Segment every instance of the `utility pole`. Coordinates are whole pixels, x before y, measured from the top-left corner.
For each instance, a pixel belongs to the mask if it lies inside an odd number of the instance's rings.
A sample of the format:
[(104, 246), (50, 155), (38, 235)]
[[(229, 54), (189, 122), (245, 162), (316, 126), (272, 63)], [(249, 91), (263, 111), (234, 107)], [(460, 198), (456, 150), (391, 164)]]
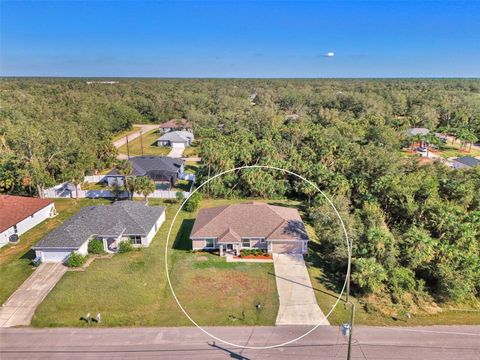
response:
[(128, 160), (130, 158), (129, 151), (129, 145), (128, 134), (126, 137), (127, 152), (127, 156)]
[(356, 304), (352, 303), (351, 313), (350, 326), (349, 336), (348, 345), (347, 360), (351, 360), (351, 353), (352, 337), (354, 321), (355, 309), (355, 305)]
[(141, 153), (142, 157), (144, 155), (143, 140), (142, 132), (140, 129), (140, 135), (141, 149)]

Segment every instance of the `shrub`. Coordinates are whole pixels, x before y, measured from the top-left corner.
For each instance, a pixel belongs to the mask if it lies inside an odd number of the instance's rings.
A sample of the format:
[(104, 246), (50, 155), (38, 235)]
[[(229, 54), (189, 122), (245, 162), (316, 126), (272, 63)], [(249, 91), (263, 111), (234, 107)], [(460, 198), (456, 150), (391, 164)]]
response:
[(184, 197), (184, 193), (181, 191), (177, 191), (175, 195), (176, 195), (176, 199), (178, 203), (181, 203), (183, 201)]
[(94, 239), (90, 241), (88, 245), (88, 252), (92, 254), (101, 254), (105, 253), (103, 245), (103, 242), (99, 239)]
[(133, 250), (133, 245), (128, 241), (121, 241), (119, 247), (119, 253), (125, 253), (129, 252)]
[(192, 195), (191, 195), (187, 202), (186, 202), (184, 206), (184, 210), (189, 212), (193, 212), (197, 210), (202, 197), (201, 198), (201, 194), (198, 192), (196, 192)]
[(84, 256), (75, 252), (72, 252), (66, 261), (66, 265), (69, 267), (79, 267), (83, 266), (86, 261), (87, 257), (88, 256)]

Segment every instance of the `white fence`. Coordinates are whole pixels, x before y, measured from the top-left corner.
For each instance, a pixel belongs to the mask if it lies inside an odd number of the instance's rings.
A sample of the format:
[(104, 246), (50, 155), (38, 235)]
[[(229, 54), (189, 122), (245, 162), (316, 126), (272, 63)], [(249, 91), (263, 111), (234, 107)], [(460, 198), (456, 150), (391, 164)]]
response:
[(84, 178), (84, 182), (89, 183), (97, 183), (103, 181), (106, 177), (106, 175), (92, 175), (90, 176), (85, 176)]
[[(45, 190), (44, 193), (45, 198), (111, 198), (115, 197), (114, 193), (110, 190), (78, 190), (78, 195), (74, 185), (67, 183), (63, 183), (50, 188)], [(152, 194), (148, 195), (149, 198), (176, 199), (176, 191), (160, 190), (156, 190)], [(124, 192), (118, 195), (119, 198), (128, 198), (128, 192)], [(184, 199), (190, 195), (190, 192), (182, 192)], [(133, 197), (143, 197), (143, 195), (135, 193)]]
[[(84, 176), (84, 182), (87, 183), (97, 183), (101, 182), (106, 181), (108, 176), (106, 175), (92, 175), (88, 176)], [(183, 173), (178, 175), (179, 179), (194, 181), (195, 181), (195, 175), (193, 174), (187, 173)]]

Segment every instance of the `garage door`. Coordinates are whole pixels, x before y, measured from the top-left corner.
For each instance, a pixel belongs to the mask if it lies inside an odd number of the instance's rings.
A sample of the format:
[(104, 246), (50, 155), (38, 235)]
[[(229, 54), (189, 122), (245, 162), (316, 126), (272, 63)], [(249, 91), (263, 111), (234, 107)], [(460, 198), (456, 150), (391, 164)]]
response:
[(58, 251), (50, 250), (48, 251), (43, 251), (42, 254), (42, 261), (45, 262), (62, 262), (66, 260), (69, 255), (70, 255), (71, 251)]
[(172, 148), (185, 148), (185, 144), (181, 142), (172, 142)]
[(272, 242), (272, 252), (275, 253), (290, 253), (301, 254), (302, 252), (302, 242), (300, 241), (292, 241), (290, 242)]

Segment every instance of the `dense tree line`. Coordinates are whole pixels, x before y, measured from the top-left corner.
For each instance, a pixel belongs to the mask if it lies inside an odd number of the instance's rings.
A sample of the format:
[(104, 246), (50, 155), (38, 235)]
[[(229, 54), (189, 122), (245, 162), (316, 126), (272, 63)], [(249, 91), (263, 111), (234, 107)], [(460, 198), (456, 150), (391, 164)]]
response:
[[(1, 133), (0, 182), (4, 192), (36, 194), (43, 188), (61, 180), (74, 181), (97, 169), (109, 168), (115, 161), (115, 151), (110, 142), (112, 135), (141, 122), (159, 123), (168, 119), (185, 117), (193, 122), (204, 166), (200, 171), (199, 180), (236, 166), (256, 164), (277, 166), (296, 172), (314, 181), (332, 198), (342, 214), (353, 242), (353, 291), (366, 299), (374, 297), (388, 303), (411, 309), (424, 303), (477, 301), (480, 288), (480, 169), (452, 171), (441, 164), (421, 166), (414, 160), (403, 157), (400, 150), (407, 142), (404, 130), (415, 126), (441, 130), (468, 142), (473, 137), (480, 138), (480, 80), (254, 80), (149, 80), (121, 79), (118, 84), (88, 84), (82, 79), (3, 79), (0, 84), (0, 129)], [(346, 250), (338, 221), (325, 201), (307, 184), (276, 172), (250, 170), (229, 174), (211, 183), (204, 191), (205, 196), (281, 198), (290, 195), (305, 199), (310, 219), (321, 241), (321, 251), (330, 254), (328, 267), (334, 276), (344, 274), (346, 263)]]

